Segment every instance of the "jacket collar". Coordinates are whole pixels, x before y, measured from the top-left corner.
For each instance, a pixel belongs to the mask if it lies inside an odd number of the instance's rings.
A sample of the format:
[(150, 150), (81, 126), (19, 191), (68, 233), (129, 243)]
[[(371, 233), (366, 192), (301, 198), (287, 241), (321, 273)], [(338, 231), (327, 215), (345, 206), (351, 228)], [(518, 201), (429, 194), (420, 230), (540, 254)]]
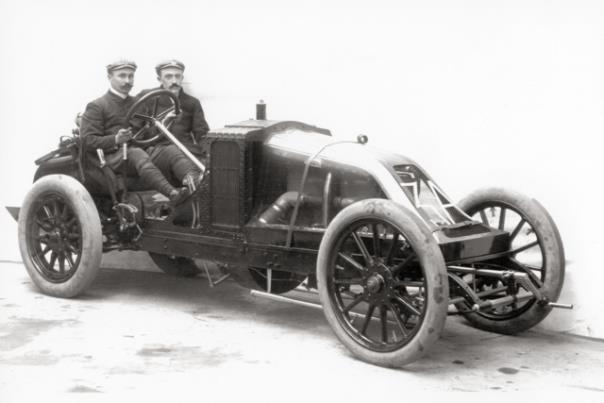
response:
[(127, 94), (123, 94), (111, 87), (110, 86), (108, 92), (119, 98), (123, 100), (127, 99), (130, 96)]

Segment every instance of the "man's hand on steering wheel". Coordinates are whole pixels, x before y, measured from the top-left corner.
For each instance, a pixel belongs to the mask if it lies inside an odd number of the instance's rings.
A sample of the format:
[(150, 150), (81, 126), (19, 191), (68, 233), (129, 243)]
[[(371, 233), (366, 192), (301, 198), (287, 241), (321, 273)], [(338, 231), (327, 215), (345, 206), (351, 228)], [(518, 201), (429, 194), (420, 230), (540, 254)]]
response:
[(126, 143), (131, 140), (133, 135), (130, 127), (126, 129), (122, 128), (117, 133), (115, 137), (115, 141), (117, 145), (120, 145)]
[(171, 109), (167, 110), (167, 114), (161, 120), (162, 124), (167, 127), (171, 126), (171, 125), (181, 115), (177, 114), (174, 110), (174, 108), (169, 108)]

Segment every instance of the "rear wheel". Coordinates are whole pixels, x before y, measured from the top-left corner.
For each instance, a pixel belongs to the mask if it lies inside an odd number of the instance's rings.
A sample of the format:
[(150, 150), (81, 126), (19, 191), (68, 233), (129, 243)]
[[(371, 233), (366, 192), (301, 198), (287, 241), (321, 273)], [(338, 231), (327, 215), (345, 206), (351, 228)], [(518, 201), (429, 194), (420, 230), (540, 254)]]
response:
[(19, 217), (19, 244), (22, 258), (27, 271), (34, 283), (43, 293), (54, 296), (68, 298), (73, 297), (85, 291), (95, 279), (98, 273), (102, 254), (102, 233), (98, 211), (90, 195), (81, 183), (71, 177), (63, 175), (48, 175), (37, 180), (26, 196)]
[(326, 318), (338, 338), (360, 359), (374, 364), (392, 367), (398, 367), (415, 361), (438, 339), (446, 317), (448, 301), (447, 277), (444, 260), (438, 245), (425, 225), (414, 213), (388, 200), (378, 199), (369, 199), (351, 205), (340, 212), (329, 225), (321, 243), (317, 263), (317, 277), (319, 294)]
[[(532, 281), (549, 301), (555, 302), (559, 298), (564, 279), (565, 260), (562, 242), (557, 228), (553, 220), (544, 208), (535, 200), (510, 190), (494, 188), (475, 191), (460, 202), (458, 206), (474, 219), (490, 226), (510, 233), (510, 251), (506, 256), (490, 261), (477, 263), (473, 267), (500, 270), (520, 271), (528, 274)], [(529, 329), (544, 319), (550, 313), (551, 308), (539, 303), (534, 298), (524, 301), (474, 313), (469, 310), (470, 303), (461, 303), (456, 305), (472, 325), (480, 329), (505, 334), (514, 334)], [(473, 287), (475, 292), (489, 293), (489, 300), (516, 293), (523, 290), (508, 287), (499, 280), (478, 277), (466, 279), (469, 285)], [(499, 293), (492, 292), (501, 289)]]

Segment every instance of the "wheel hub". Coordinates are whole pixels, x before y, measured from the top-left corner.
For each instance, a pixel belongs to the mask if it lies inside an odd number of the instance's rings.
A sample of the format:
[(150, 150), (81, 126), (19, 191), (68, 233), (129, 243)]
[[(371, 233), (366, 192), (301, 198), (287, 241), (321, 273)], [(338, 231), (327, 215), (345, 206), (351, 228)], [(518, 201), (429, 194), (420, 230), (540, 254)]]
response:
[(48, 244), (52, 249), (56, 249), (63, 250), (63, 245), (67, 238), (67, 233), (64, 229), (59, 227), (55, 227), (48, 233), (47, 233), (46, 237)]
[(364, 285), (364, 291), (368, 302), (375, 304), (388, 302), (388, 300), (394, 296), (394, 278), (388, 268), (381, 263), (377, 262), (369, 268), (369, 275), (366, 277)]
[(367, 281), (367, 289), (370, 293), (374, 293), (379, 292), (382, 288), (384, 284), (384, 280), (382, 276), (378, 274), (373, 274), (375, 275), (370, 276)]

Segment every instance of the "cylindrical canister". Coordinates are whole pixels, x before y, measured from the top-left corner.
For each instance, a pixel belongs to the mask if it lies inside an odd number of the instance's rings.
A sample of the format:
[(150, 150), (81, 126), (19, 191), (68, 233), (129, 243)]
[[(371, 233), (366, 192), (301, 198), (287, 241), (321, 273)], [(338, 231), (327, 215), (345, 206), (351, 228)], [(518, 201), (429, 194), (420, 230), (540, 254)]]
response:
[(256, 105), (256, 120), (266, 120), (266, 105), (263, 100), (260, 100)]

